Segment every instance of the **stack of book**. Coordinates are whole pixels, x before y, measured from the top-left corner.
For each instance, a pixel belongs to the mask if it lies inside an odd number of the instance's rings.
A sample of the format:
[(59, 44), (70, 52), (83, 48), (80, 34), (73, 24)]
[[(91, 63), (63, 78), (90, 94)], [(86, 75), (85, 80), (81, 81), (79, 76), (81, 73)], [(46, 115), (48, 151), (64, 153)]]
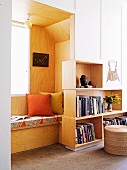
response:
[(113, 118), (103, 118), (103, 123), (104, 127), (108, 125), (126, 125), (127, 127), (127, 115), (122, 115), (124, 116), (121, 116)]
[(91, 123), (81, 123), (79, 124), (80, 123), (76, 124), (76, 144), (80, 144), (90, 142), (94, 140), (95, 140), (95, 138), (94, 125)]
[(104, 108), (104, 103), (102, 99), (101, 100), (101, 96), (88, 96), (78, 95), (80, 96), (76, 96), (76, 117), (79, 117), (84, 116), (97, 114), (104, 113), (105, 109)]

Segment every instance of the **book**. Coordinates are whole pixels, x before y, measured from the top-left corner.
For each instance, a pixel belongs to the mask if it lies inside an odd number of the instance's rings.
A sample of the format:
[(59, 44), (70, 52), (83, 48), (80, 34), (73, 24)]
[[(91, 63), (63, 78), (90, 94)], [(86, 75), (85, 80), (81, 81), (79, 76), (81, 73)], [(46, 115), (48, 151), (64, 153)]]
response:
[(82, 113), (82, 108), (81, 97), (79, 97), (79, 117), (81, 117)]
[(76, 96), (76, 117), (79, 117), (79, 96)]
[(119, 117), (115, 117), (115, 119), (119, 119), (121, 125), (127, 125), (127, 116), (123, 116), (125, 115)]
[(89, 97), (90, 101), (90, 115), (93, 115), (94, 114), (93, 101), (92, 96)]
[(90, 98), (88, 95), (86, 98), (86, 115), (90, 115), (91, 110), (90, 101), (91, 103)]
[(96, 97), (92, 97), (93, 101), (93, 112), (95, 116), (97, 113), (97, 108), (98, 110), (97, 105)]
[(77, 129), (75, 129), (75, 143), (78, 144), (78, 138), (77, 133)]
[(101, 100), (101, 96), (96, 96), (97, 103), (98, 113), (98, 114), (102, 113), (102, 109)]
[(80, 96), (76, 96), (76, 117), (81, 117), (81, 111), (82, 107), (81, 104), (81, 100)]
[(102, 113), (105, 113), (105, 107), (103, 99), (102, 102)]
[(80, 131), (80, 127), (76, 127), (77, 131), (77, 138), (78, 144), (81, 144), (82, 142), (82, 137)]
[(86, 116), (86, 101), (84, 97), (82, 97), (81, 100), (81, 116)]
[(80, 96), (82, 103), (82, 110), (81, 108), (82, 112), (82, 116), (85, 116), (90, 115), (90, 100), (89, 96), (87, 96), (83, 95), (85, 96)]
[(113, 125), (114, 123), (113, 124), (114, 120), (113, 118), (103, 118), (103, 123), (104, 127), (108, 125)]

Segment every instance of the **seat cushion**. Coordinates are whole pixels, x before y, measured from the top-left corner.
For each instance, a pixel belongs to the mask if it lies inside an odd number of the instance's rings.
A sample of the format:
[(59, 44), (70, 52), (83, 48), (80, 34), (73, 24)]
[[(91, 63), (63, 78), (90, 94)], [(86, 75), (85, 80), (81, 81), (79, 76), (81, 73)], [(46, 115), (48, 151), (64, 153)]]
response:
[(11, 116), (11, 130), (13, 130), (24, 129), (33, 127), (44, 126), (53, 124), (57, 124), (60, 123), (61, 119), (62, 121), (62, 115), (46, 116), (48, 117), (44, 116), (31, 116), (25, 115), (23, 116)]

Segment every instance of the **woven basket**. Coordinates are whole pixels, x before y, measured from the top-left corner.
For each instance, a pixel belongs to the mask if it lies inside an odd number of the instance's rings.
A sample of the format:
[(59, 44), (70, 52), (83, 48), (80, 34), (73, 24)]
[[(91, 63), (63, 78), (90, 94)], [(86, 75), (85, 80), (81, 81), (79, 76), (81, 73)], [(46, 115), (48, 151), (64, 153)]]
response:
[(127, 155), (127, 126), (117, 125), (109, 125), (111, 126), (106, 126), (104, 129), (104, 150), (109, 153), (111, 154), (120, 155)]

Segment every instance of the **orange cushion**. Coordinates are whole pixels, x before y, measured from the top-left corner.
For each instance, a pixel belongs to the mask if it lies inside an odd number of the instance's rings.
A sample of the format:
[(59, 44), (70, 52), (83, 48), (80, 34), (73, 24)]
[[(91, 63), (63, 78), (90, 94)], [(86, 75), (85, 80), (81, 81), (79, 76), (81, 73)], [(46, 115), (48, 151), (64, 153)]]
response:
[(53, 115), (50, 103), (50, 99), (51, 95), (49, 94), (45, 95), (39, 94), (26, 94), (28, 106), (28, 115), (31, 116), (53, 116)]

